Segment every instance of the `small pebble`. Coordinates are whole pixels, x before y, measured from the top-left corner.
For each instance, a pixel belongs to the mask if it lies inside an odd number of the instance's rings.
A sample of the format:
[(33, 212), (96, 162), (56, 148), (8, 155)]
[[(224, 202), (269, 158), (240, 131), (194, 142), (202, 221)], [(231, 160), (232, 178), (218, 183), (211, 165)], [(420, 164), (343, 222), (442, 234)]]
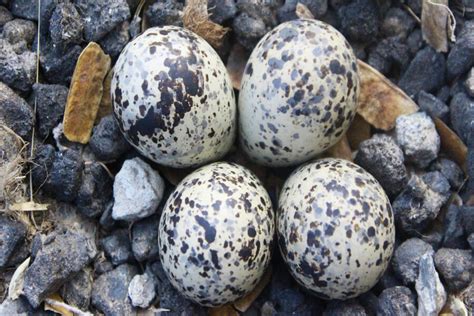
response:
[(468, 236), (467, 240), (470, 246), (471, 250), (474, 250), (474, 233), (472, 233)]
[(234, 0), (208, 0), (208, 10), (210, 17), (212, 21), (218, 24), (222, 24), (225, 22), (234, 18), (238, 11)]
[(453, 46), (449, 52), (447, 59), (447, 76), (450, 81), (463, 74), (468, 72), (474, 65), (474, 21), (469, 21), (465, 23), (462, 32), (457, 36), (456, 41)]
[(128, 288), (128, 295), (130, 299), (133, 306), (142, 308), (144, 309), (148, 308), (155, 298), (156, 295), (154, 278), (146, 273), (141, 275), (135, 275), (131, 281)]
[(430, 162), (437, 158), (440, 148), (440, 138), (436, 130), (436, 128), (431, 118), (425, 112), (419, 112), (411, 114), (399, 116), (396, 120), (395, 134), (397, 143), (402, 149), (408, 161), (423, 169), (428, 166)]
[(115, 177), (114, 186), (113, 190), (115, 203), (113, 207), (112, 216), (115, 220), (122, 220), (133, 221), (150, 216), (155, 213), (160, 202), (163, 196), (164, 188), (164, 182), (159, 173), (150, 167), (149, 165), (139, 158), (127, 160), (123, 163), (122, 167)]
[(165, 0), (161, 1), (156, 1), (148, 7), (145, 13), (148, 22), (150, 27), (159, 26), (169, 25), (182, 26), (183, 24), (182, 20), (183, 10), (183, 4), (176, 0)]
[(433, 254), (434, 252), (432, 246), (418, 238), (411, 238), (403, 242), (395, 251), (392, 260), (392, 266), (396, 275), (402, 280), (405, 285), (410, 286), (414, 285), (415, 282), (418, 277), (419, 267), (419, 263), (420, 259), (424, 253), (428, 253)]
[(286, 288), (286, 289), (279, 291), (275, 298), (276, 307), (279, 312), (286, 313), (293, 313), (297, 312), (300, 307), (304, 304), (305, 298), (303, 294), (296, 288)]
[(115, 223), (116, 223), (112, 217), (113, 202), (112, 201), (108, 203), (104, 210), (104, 211), (101, 216), (99, 222), (102, 228), (103, 228), (106, 230), (110, 230), (114, 227)]
[(469, 234), (474, 233), (474, 206), (469, 206), (465, 205), (461, 207), (462, 220), (466, 236), (467, 235), (471, 235)]
[(369, 64), (383, 74), (389, 74), (392, 69), (396, 67), (399, 69), (404, 69), (409, 64), (410, 60), (410, 55), (408, 51), (408, 47), (400, 37), (395, 36), (387, 38), (381, 40), (370, 52), (368, 60)]
[(443, 279), (449, 291), (454, 292), (459, 292), (468, 286), (474, 276), (474, 257), (471, 250), (454, 249), (446, 248), (441, 248), (436, 253), (434, 257), (436, 267)]
[(424, 231), (437, 216), (441, 208), (448, 199), (450, 195), (450, 188), (449, 183), (445, 177), (439, 172), (430, 172), (420, 176), (413, 174), (406, 187), (398, 197), (394, 201), (392, 205), (396, 223), (400, 231), (408, 235), (415, 235)]
[(367, 314), (364, 308), (354, 299), (342, 301), (332, 300), (328, 302), (326, 308), (322, 314), (324, 316), (366, 316)]
[(424, 253), (419, 260), (419, 272), (415, 287), (417, 293), (418, 309), (418, 315), (438, 315), (445, 304), (447, 299), (447, 294), (436, 270), (433, 260), (433, 253)]
[(124, 21), (105, 36), (101, 39), (99, 43), (102, 48), (106, 54), (110, 55), (111, 58), (114, 59), (118, 57), (122, 50), (129, 41), (130, 40), (130, 36), (129, 32), (130, 24), (128, 21)]
[(370, 42), (376, 38), (379, 32), (381, 21), (376, 1), (372, 0), (356, 0), (350, 2), (350, 3), (339, 8), (337, 12), (341, 25), (340, 25), (342, 33), (348, 37), (348, 39), (353, 41)]
[(293, 20), (298, 18), (296, 14), (296, 7), (298, 3), (300, 3), (306, 6), (315, 18), (320, 18), (325, 15), (328, 9), (328, 0), (286, 0), (283, 6), (280, 7), (277, 12), (278, 20), (282, 23), (288, 21)]
[(449, 182), (450, 186), (455, 190), (459, 189), (462, 184), (464, 180), (464, 174), (461, 168), (453, 161), (446, 158), (440, 158), (432, 163), (429, 169), (432, 171), (438, 171), (442, 173), (446, 178)]
[(470, 71), (464, 83), (466, 90), (470, 96), (474, 98), (474, 66)]
[(101, 119), (99, 123), (94, 127), (92, 135), (89, 142), (90, 147), (96, 158), (102, 161), (112, 161), (117, 159), (130, 149), (131, 147), (121, 132), (116, 120), (112, 114), (110, 114)]
[(58, 4), (54, 10), (50, 19), (49, 28), (50, 36), (54, 44), (65, 46), (72, 43), (75, 44), (80, 44), (83, 39), (83, 33), (84, 25), (78, 12), (73, 4), (67, 1)]
[(103, 238), (100, 243), (106, 255), (110, 260), (115, 267), (124, 263), (131, 262), (133, 261), (133, 255), (130, 241), (127, 229), (120, 229), (114, 231), (109, 235)]
[(377, 316), (387, 316), (400, 315), (413, 316), (417, 315), (416, 298), (415, 294), (408, 287), (402, 286), (396, 286), (384, 290), (379, 297), (379, 303), (377, 311)]
[(36, 63), (36, 58), (34, 53), (29, 51), (17, 52), (13, 46), (5, 39), (0, 39), (0, 81), (6, 84), (12, 88), (24, 92), (28, 92), (31, 88), (35, 79)]
[(424, 42), (422, 38), (422, 34), (421, 29), (417, 28), (411, 32), (407, 39), (406, 43), (408, 47), (409, 51), (409, 52), (412, 56), (416, 55), (419, 50), (424, 46)]
[(466, 93), (456, 93), (452, 99), (450, 103), (450, 113), (451, 123), (454, 130), (461, 138), (467, 145), (474, 142), (474, 98), (469, 97)]
[(249, 50), (253, 50), (253, 49), (261, 38), (271, 29), (265, 23), (262, 19), (257, 18), (253, 17), (248, 14), (244, 12), (239, 15), (234, 19), (233, 24), (233, 29), (236, 34), (238, 40), (243, 46)]
[(442, 246), (448, 248), (467, 248), (464, 231), (463, 224), (462, 212), (462, 208), (453, 204), (449, 205), (449, 206), (444, 218), (443, 223), (444, 233)]
[(446, 85), (442, 87), (437, 91), (436, 96), (440, 101), (445, 103), (446, 105), (450, 97), (450, 87), (447, 85)]
[(44, 185), (44, 190), (59, 201), (72, 202), (76, 197), (81, 185), (83, 162), (81, 155), (74, 150), (69, 149), (62, 152), (60, 151), (56, 152), (53, 162), (49, 171), (49, 177), (47, 181)]
[(136, 267), (128, 264), (124, 264), (115, 268), (115, 269), (102, 274), (94, 281), (92, 293), (92, 305), (100, 311), (107, 315), (133, 315), (136, 314), (128, 296), (128, 288), (129, 284), (133, 278), (138, 272)]
[(61, 122), (63, 115), (68, 93), (68, 88), (62, 85), (36, 83), (33, 86), (33, 90), (29, 102), (33, 107), (36, 99), (37, 113), (37, 131), (39, 136), (44, 139), (50, 135), (54, 127), (55, 127)]
[(12, 20), (13, 20), (13, 16), (9, 10), (5, 7), (0, 5), (0, 33), (2, 30), (4, 25), (8, 22)]
[(390, 8), (387, 12), (382, 23), (381, 30), (383, 34), (387, 37), (396, 36), (402, 38), (406, 38), (411, 31), (412, 31), (416, 24), (415, 20), (411, 17), (407, 11), (400, 8), (394, 7), (396, 8)]
[(132, 250), (135, 257), (140, 262), (151, 259), (156, 259), (159, 251), (157, 239), (158, 239), (158, 219), (155, 215), (154, 217), (144, 219), (138, 222), (134, 223), (132, 230)]
[(430, 117), (435, 118), (439, 118), (446, 122), (448, 119), (449, 113), (449, 109), (447, 105), (443, 102), (433, 95), (424, 91), (420, 91), (418, 94), (418, 103), (420, 110), (426, 112)]
[(5, 268), (8, 264), (10, 259), (13, 255), (18, 249), (21, 245), (26, 236), (27, 231), (25, 225), (19, 221), (14, 220), (6, 215), (0, 214), (0, 269)]
[(92, 293), (93, 277), (92, 268), (86, 268), (81, 271), (65, 284), (62, 290), (62, 298), (70, 304), (77, 307), (82, 310), (88, 310)]
[(391, 137), (381, 134), (376, 134), (371, 138), (364, 141), (360, 144), (354, 161), (374, 176), (379, 182), (389, 196), (396, 196), (405, 186), (408, 181), (407, 171), (404, 164), (404, 158), (402, 150), (398, 146)]
[(411, 62), (398, 83), (399, 87), (408, 94), (411, 98), (415, 98), (415, 97), (419, 91), (433, 92), (444, 84), (445, 80), (445, 75), (446, 63), (443, 54), (437, 52), (432, 48), (428, 46), (418, 52)]
[[(0, 123), (4, 124), (25, 140), (29, 138), (32, 129), (33, 113), (31, 108), (24, 99), (17, 95), (12, 89), (2, 82), (0, 80)], [(0, 47), (1, 45), (1, 39), (0, 41)]]
[(15, 44), (21, 41), (25, 41), (29, 45), (31, 44), (35, 36), (37, 31), (36, 24), (32, 21), (20, 19), (15, 19), (8, 22), (3, 26), (3, 38), (12, 44)]

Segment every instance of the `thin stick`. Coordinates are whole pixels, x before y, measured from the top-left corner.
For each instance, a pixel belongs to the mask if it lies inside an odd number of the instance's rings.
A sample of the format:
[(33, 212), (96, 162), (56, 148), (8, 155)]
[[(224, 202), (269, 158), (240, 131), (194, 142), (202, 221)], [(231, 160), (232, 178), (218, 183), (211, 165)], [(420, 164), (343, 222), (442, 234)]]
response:
[(94, 315), (88, 312), (84, 312), (77, 308), (73, 306), (48, 298), (46, 298), (45, 301), (45, 303), (49, 304), (49, 305), (65, 309), (71, 312), (76, 315), (81, 316), (92, 316)]
[(408, 5), (404, 4), (403, 5), (403, 6), (408, 12), (416, 21), (419, 24), (421, 24), (421, 20), (420, 19)]

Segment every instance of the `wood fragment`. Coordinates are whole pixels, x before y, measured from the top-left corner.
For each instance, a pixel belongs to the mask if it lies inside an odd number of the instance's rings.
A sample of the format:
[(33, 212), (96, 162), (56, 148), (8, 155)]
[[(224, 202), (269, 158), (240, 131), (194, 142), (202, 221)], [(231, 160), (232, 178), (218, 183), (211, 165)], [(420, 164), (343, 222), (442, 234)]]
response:
[(299, 2), (298, 1), (296, 8), (296, 14), (298, 18), (303, 19), (314, 19), (314, 17), (310, 10), (307, 7), (307, 6)]
[(90, 42), (82, 52), (79, 57), (73, 74), (69, 92), (63, 121), (64, 129), (64, 134), (69, 141), (78, 142), (84, 144), (88, 143), (97, 114), (103, 91), (103, 81), (109, 70), (111, 61), (109, 56), (104, 53), (100, 46), (96, 43)]
[(108, 73), (103, 83), (103, 91), (102, 96), (97, 113), (95, 123), (99, 122), (101, 118), (102, 118), (113, 112), (111, 97), (110, 88), (111, 90), (111, 83), (113, 75), (113, 67)]
[(352, 152), (346, 135), (343, 135), (339, 141), (334, 145), (328, 149), (327, 149), (326, 153), (329, 157), (345, 159), (351, 162), (353, 162), (352, 156)]
[(210, 308), (208, 311), (208, 315), (211, 316), (239, 316), (239, 313), (229, 304), (227, 304), (225, 305), (213, 308)]
[(467, 170), (467, 157), (468, 151), (467, 147), (455, 132), (450, 129), (443, 121), (438, 118), (434, 118), (434, 122), (441, 141), (441, 151), (445, 153), (450, 159), (454, 161), (466, 172)]
[(238, 43), (233, 46), (231, 50), (228, 58), (226, 67), (234, 89), (239, 90), (241, 85), (241, 82), (246, 64), (250, 54), (243, 46)]
[(449, 41), (455, 41), (455, 37), (454, 33), (455, 27), (455, 18), (448, 5), (448, 0), (422, 0), (421, 28), (422, 30), (423, 39), (438, 52), (447, 52), (449, 47)]
[(238, 311), (244, 313), (261, 293), (268, 284), (270, 282), (271, 278), (272, 270), (270, 265), (269, 267), (258, 284), (257, 285), (251, 292), (242, 298), (233, 303), (233, 307)]
[(8, 291), (8, 299), (13, 300), (14, 300), (18, 299), (21, 294), (23, 294), (23, 287), (25, 274), (30, 262), (31, 258), (29, 257), (23, 261), (16, 269), (13, 274), (9, 284)]
[(386, 78), (380, 73), (369, 65), (358, 59), (358, 65), (361, 84), (361, 91), (359, 97), (359, 104), (357, 112), (360, 115), (370, 124), (376, 128), (387, 131), (394, 128), (397, 117), (401, 115), (414, 113), (418, 111), (418, 105), (399, 88)]
[(48, 209), (49, 204), (43, 204), (37, 203), (33, 201), (29, 201), (25, 202), (15, 203), (9, 206), (10, 211), (47, 211)]
[(58, 293), (53, 293), (45, 299), (44, 310), (47, 311), (52, 311), (59, 314), (63, 316), (93, 316), (93, 314), (86, 312), (81, 311), (79, 308), (66, 304)]
[(359, 144), (363, 141), (369, 139), (371, 136), (371, 128), (370, 124), (365, 121), (363, 117), (358, 114), (357, 113), (351, 125), (346, 133), (347, 138), (350, 146), (352, 150), (356, 150), (359, 148)]

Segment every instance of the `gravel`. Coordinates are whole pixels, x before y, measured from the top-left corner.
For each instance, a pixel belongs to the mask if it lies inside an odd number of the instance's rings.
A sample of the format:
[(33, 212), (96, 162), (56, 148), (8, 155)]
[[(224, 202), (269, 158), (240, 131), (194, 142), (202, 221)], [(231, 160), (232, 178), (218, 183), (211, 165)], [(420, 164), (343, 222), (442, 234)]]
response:
[(121, 264), (133, 261), (133, 255), (130, 241), (128, 231), (127, 229), (121, 229), (113, 231), (110, 235), (103, 238), (100, 243), (104, 251), (106, 256), (110, 259), (111, 263), (115, 266), (121, 265)]
[(462, 208), (453, 204), (448, 207), (443, 223), (444, 230), (443, 235), (443, 239), (442, 246), (448, 248), (467, 248), (468, 246), (466, 243), (463, 225)]
[(3, 29), (3, 38), (7, 40), (10, 44), (16, 44), (23, 41), (30, 46), (35, 36), (37, 31), (36, 24), (32, 21), (21, 19), (14, 19), (4, 24)]
[(366, 316), (367, 314), (365, 310), (362, 305), (360, 305), (357, 301), (353, 300), (339, 301), (333, 300), (328, 303), (322, 315), (325, 316)]
[(419, 269), (419, 262), (421, 257), (426, 253), (433, 254), (434, 252), (432, 246), (418, 238), (411, 238), (402, 243), (395, 251), (392, 260), (392, 266), (395, 273), (403, 282), (407, 286), (412, 286), (415, 282), (418, 277)]
[(111, 56), (111, 58), (116, 59), (122, 50), (129, 41), (130, 39), (129, 28), (130, 30), (130, 24), (128, 21), (124, 21), (110, 32), (106, 36), (101, 39), (99, 43), (105, 53)]
[(381, 26), (381, 32), (387, 37), (395, 36), (401, 38), (406, 38), (411, 32), (414, 28), (417, 22), (413, 18), (407, 11), (400, 8), (390, 8), (386, 13)]
[[(8, 86), (0, 81), (0, 123), (4, 124), (14, 131), (17, 134), (24, 139), (28, 139), (31, 131), (33, 118), (33, 112), (31, 108), (24, 99), (19, 96)], [(0, 41), (0, 47), (1, 45), (1, 39)]]
[(450, 113), (451, 123), (455, 132), (457, 133), (466, 144), (474, 143), (474, 98), (469, 97), (466, 93), (462, 92), (455, 94), (450, 103)]
[(378, 35), (381, 24), (381, 20), (376, 1), (370, 0), (355, 0), (346, 5), (341, 6), (337, 11), (337, 13), (342, 33), (351, 41), (370, 42)]
[(462, 290), (468, 286), (474, 276), (474, 256), (471, 250), (454, 249), (446, 248), (441, 248), (436, 253), (434, 257), (436, 268), (439, 272), (449, 290), (453, 292), (457, 292)]
[(469, 21), (465, 23), (462, 31), (457, 37), (456, 41), (450, 51), (447, 58), (447, 76), (450, 81), (463, 74), (470, 70), (474, 65), (474, 21)]
[(377, 312), (377, 316), (385, 316), (400, 315), (413, 316), (417, 315), (416, 295), (408, 287), (402, 286), (396, 286), (384, 290), (379, 297), (379, 302)]
[(129, 144), (123, 136), (115, 119), (112, 113), (101, 119), (99, 123), (94, 128), (89, 144), (92, 151), (97, 159), (104, 161), (112, 161), (117, 159), (131, 148)]
[(87, 267), (78, 273), (62, 287), (62, 297), (66, 302), (83, 310), (88, 310), (92, 294), (93, 276), (92, 269)]
[(182, 16), (183, 4), (176, 0), (165, 0), (161, 1), (156, 1), (146, 9), (145, 14), (147, 18), (148, 23), (152, 26), (173, 25), (182, 26)]
[(435, 96), (431, 94), (421, 90), (418, 94), (418, 104), (421, 110), (427, 113), (430, 117), (435, 118), (439, 118), (444, 121), (447, 122), (449, 115), (449, 109), (447, 105), (442, 101)]
[(0, 81), (14, 89), (16, 89), (22, 92), (29, 92), (35, 79), (35, 62), (36, 58), (34, 53), (29, 51), (17, 51), (14, 46), (4, 39), (0, 39)]
[(431, 163), (430, 170), (434, 171), (438, 171), (445, 176), (449, 183), (452, 189), (456, 190), (460, 188), (464, 180), (464, 174), (462, 170), (454, 161), (445, 158), (441, 158)]
[(58, 4), (54, 10), (50, 19), (49, 30), (51, 39), (54, 44), (65, 46), (71, 44), (80, 44), (83, 40), (83, 33), (84, 25), (76, 8), (71, 2), (63, 2)]
[(145, 309), (148, 308), (155, 298), (156, 294), (155, 289), (156, 284), (155, 283), (156, 278), (146, 273), (141, 275), (135, 275), (131, 281), (128, 288), (128, 295), (130, 299), (133, 306), (138, 307)]
[(440, 280), (434, 265), (432, 253), (424, 253), (421, 257), (419, 263), (419, 272), (415, 287), (417, 293), (418, 307), (418, 311), (419, 315), (438, 315), (445, 304), (447, 300), (447, 294)]
[(236, 5), (235, 0), (208, 0), (208, 11), (210, 15), (211, 20), (216, 23), (221, 24), (225, 22), (234, 18), (238, 11)]
[(383, 39), (370, 51), (368, 63), (373, 67), (380, 72), (384, 74), (388, 74), (394, 69), (404, 69), (408, 64), (410, 60), (410, 56), (407, 45), (402, 38), (397, 36), (387, 38)]
[(468, 74), (468, 75), (464, 83), (467, 93), (472, 97), (474, 97), (474, 67), (473, 67)]
[(158, 246), (158, 227), (159, 219), (157, 216), (153, 216), (137, 222), (133, 225), (132, 232), (132, 249), (134, 257), (140, 262), (152, 259), (157, 259), (159, 249)]
[(14, 254), (22, 244), (26, 236), (26, 228), (24, 224), (18, 221), (14, 220), (6, 215), (0, 214), (0, 270), (8, 266), (9, 261)]

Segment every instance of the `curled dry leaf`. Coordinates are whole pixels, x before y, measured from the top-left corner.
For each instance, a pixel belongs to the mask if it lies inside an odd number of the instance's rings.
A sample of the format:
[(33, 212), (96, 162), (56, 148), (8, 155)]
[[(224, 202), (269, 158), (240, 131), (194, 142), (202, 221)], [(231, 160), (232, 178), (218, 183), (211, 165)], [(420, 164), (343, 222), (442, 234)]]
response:
[(448, 155), (449, 158), (453, 160), (466, 171), (466, 166), (468, 150), (467, 147), (455, 132), (450, 129), (443, 121), (438, 118), (434, 118), (434, 122), (441, 141), (441, 151)]
[(234, 89), (239, 90), (241, 85), (241, 81), (246, 64), (249, 57), (249, 52), (241, 45), (238, 43), (233, 46), (231, 50), (228, 58), (226, 67)]
[(260, 281), (254, 289), (248, 294), (242, 298), (233, 303), (233, 307), (240, 312), (244, 313), (261, 293), (270, 281), (272, 272), (271, 266), (270, 266), (265, 273)]
[(371, 136), (371, 128), (370, 124), (365, 121), (364, 118), (357, 114), (356, 114), (354, 119), (346, 134), (349, 144), (352, 150), (357, 150), (361, 142), (370, 138)]
[(229, 30), (229, 29), (213, 22), (209, 19), (209, 15), (207, 11), (208, 1), (206, 0), (188, 0), (183, 12), (183, 26), (204, 38), (209, 44), (215, 48), (221, 47), (225, 36)]
[(310, 10), (307, 7), (307, 6), (299, 2), (298, 1), (296, 8), (296, 14), (298, 18), (303, 19), (314, 19), (314, 17)]
[(454, 29), (455, 31), (456, 22), (453, 14), (448, 6), (448, 0), (422, 0), (422, 5), (421, 24), (423, 39), (438, 52), (448, 52), (448, 41), (455, 41)]
[(12, 300), (16, 300), (23, 292), (24, 277), (27, 269), (31, 260), (29, 256), (26, 260), (19, 265), (13, 274), (9, 284), (8, 293), (8, 299)]
[(361, 83), (361, 89), (359, 97), (359, 104), (357, 112), (369, 123), (376, 128), (387, 131), (394, 128), (396, 119), (399, 115), (415, 113), (419, 108), (414, 101), (410, 98), (400, 89), (376, 70), (362, 61), (358, 60), (358, 64)]
[(239, 313), (232, 307), (233, 306), (228, 304), (218, 307), (209, 309), (208, 314), (210, 316), (239, 316)]
[(111, 59), (103, 51), (97, 43), (90, 42), (81, 53), (78, 59), (72, 78), (66, 105), (63, 122), (64, 134), (69, 141), (78, 142), (84, 144), (88, 143), (97, 114), (102, 97), (103, 91), (103, 82), (110, 68)]
[(329, 157), (345, 159), (346, 160), (353, 162), (351, 149), (346, 135), (342, 135), (344, 136), (334, 145), (327, 150), (325, 154)]

